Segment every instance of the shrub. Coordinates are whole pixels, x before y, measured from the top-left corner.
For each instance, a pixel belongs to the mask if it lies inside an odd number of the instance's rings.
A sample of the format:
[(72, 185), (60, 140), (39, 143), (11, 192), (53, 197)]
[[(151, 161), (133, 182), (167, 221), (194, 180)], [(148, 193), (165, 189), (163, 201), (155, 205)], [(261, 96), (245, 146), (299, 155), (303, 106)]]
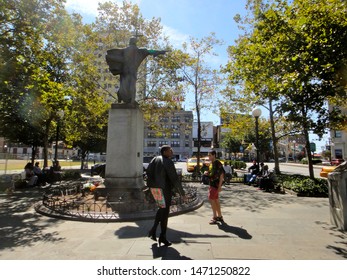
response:
[(239, 161), (233, 160), (228, 163), (234, 167), (234, 169), (243, 169), (247, 167), (246, 163), (242, 161)]
[(312, 179), (306, 176), (300, 175), (286, 175), (282, 174), (278, 176), (279, 184), (284, 188), (289, 189), (295, 192), (300, 196), (326, 197), (328, 196), (328, 180), (318, 178)]
[(62, 178), (60, 179), (65, 180), (73, 180), (81, 178), (81, 174), (79, 172), (75, 171), (72, 170), (72, 171), (69, 170), (67, 171), (62, 172), (62, 176), (61, 176)]

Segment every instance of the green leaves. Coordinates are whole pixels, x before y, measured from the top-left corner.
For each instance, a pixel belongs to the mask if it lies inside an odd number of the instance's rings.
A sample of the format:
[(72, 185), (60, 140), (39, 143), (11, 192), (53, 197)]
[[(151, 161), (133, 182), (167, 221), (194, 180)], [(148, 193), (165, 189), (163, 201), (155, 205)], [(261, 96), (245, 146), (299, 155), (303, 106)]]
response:
[[(347, 6), (346, 1), (334, 0), (324, 0), (320, 1), (312, 0), (298, 0), (290, 1), (275, 0), (271, 1), (249, 1), (253, 14), (253, 18), (248, 18), (243, 22), (251, 24), (251, 30), (239, 38), (236, 45), (229, 48), (230, 59), (224, 71), (228, 73), (230, 86), (238, 86), (240, 90), (231, 92), (232, 100), (243, 100), (235, 96), (238, 92), (248, 98), (250, 107), (255, 103), (266, 104), (266, 100), (277, 100), (276, 108), (289, 122), (293, 122), (296, 127), (301, 127), (304, 134), (308, 136), (311, 131), (321, 134), (334, 123), (329, 121), (329, 113), (327, 102), (333, 95), (338, 101), (346, 97), (346, 89), (341, 69), (346, 68), (347, 54)], [(243, 102), (237, 102), (233, 105), (241, 110), (245, 110)], [(270, 114), (270, 119), (275, 117)]]

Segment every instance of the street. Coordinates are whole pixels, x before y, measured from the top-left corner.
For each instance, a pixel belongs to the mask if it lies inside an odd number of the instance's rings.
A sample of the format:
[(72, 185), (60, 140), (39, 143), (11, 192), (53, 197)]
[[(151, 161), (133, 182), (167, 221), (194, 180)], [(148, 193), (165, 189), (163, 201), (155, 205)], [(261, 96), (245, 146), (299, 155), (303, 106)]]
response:
[[(282, 173), (295, 174), (299, 174), (307, 176), (309, 175), (308, 165), (304, 165), (299, 163), (282, 163), (281, 161), (280, 166), (280, 170)], [(183, 174), (187, 174), (186, 162), (176, 162), (175, 165), (177, 169), (182, 169)], [(71, 162), (67, 165), (65, 165), (61, 168), (65, 169), (80, 168), (80, 163), (75, 162)], [(316, 178), (318, 178), (321, 176), (319, 174), (323, 166), (319, 166), (315, 165), (314, 168), (314, 173)], [(5, 162), (0, 162), (0, 175), (5, 173), (5, 166)], [(6, 173), (7, 174), (15, 173), (19, 173), (23, 171), (23, 169), (20, 169), (16, 170), (8, 170)], [(272, 162), (268, 163), (264, 163), (269, 166), (269, 170), (273, 170), (275, 164)], [(246, 169), (244, 169), (244, 172), (247, 172), (248, 167), (252, 164), (249, 162)], [(90, 167), (94, 164), (89, 163), (89, 167)], [(23, 161), (18, 161), (21, 162)]]
[[(304, 165), (300, 163), (282, 163), (281, 161), (280, 166), (280, 171), (283, 173), (294, 174), (298, 174), (302, 175), (309, 176), (309, 172), (308, 165)], [(189, 173), (187, 172), (186, 163), (184, 162), (178, 162), (176, 163), (175, 164), (176, 168), (181, 168), (184, 174)], [(320, 178), (319, 174), (323, 166), (319, 166), (315, 165), (314, 168), (314, 172), (315, 178)], [(264, 163), (269, 166), (269, 170), (273, 170), (275, 165), (275, 163), (271, 162), (269, 163)], [(248, 162), (250, 163), (247, 163), (247, 168), (243, 170), (247, 173), (248, 168), (252, 163)]]

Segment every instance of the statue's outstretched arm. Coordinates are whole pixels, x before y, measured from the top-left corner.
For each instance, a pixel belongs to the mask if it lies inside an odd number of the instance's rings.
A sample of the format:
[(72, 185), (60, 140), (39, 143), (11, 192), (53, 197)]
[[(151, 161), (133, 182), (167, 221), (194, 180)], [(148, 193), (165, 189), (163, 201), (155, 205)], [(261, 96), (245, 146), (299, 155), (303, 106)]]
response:
[(152, 57), (156, 57), (156, 56), (165, 54), (165, 53), (169, 51), (161, 50), (148, 50), (149, 54), (152, 55), (154, 56)]

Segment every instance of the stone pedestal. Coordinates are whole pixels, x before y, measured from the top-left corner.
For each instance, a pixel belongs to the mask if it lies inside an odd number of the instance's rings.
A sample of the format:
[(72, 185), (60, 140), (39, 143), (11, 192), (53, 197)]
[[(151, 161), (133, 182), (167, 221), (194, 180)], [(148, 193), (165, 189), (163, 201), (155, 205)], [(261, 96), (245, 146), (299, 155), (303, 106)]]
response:
[(347, 161), (336, 168), (333, 172), (328, 175), (329, 198), (330, 208), (330, 217), (331, 223), (337, 227), (338, 229), (346, 231), (347, 229)]
[(137, 104), (113, 104), (110, 110), (109, 114), (106, 163), (105, 182), (105, 186), (109, 195), (109, 201), (117, 201), (122, 200), (131, 203), (131, 200), (137, 200), (142, 199), (142, 189), (144, 185), (143, 176), (143, 140), (144, 126), (143, 115)]

